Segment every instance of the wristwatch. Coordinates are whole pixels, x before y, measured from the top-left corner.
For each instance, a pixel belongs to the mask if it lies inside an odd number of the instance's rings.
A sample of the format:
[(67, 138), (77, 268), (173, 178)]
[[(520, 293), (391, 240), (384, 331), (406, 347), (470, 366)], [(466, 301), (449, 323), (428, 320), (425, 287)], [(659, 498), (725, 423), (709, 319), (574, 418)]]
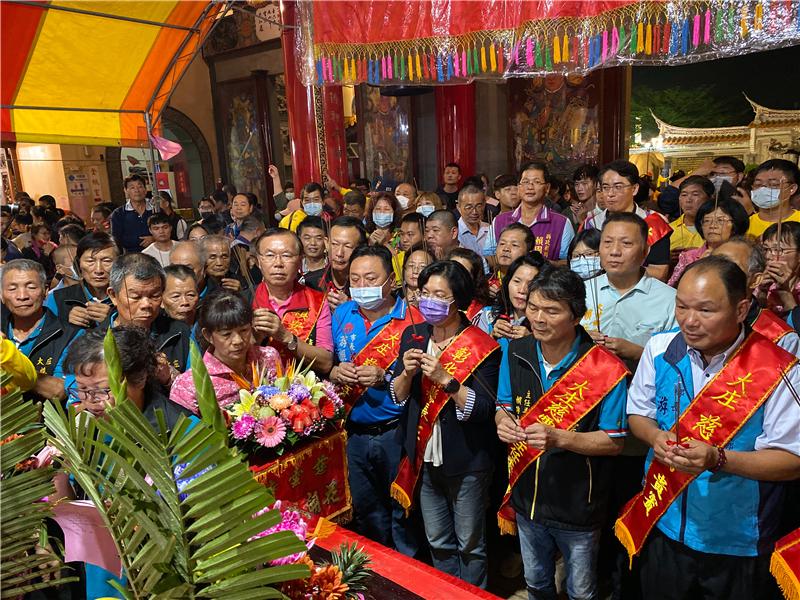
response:
[(447, 394), (452, 395), (458, 392), (462, 385), (454, 378), (450, 378), (452, 379), (445, 385), (443, 389)]
[(297, 350), (299, 340), (297, 336), (293, 335), (291, 340), (286, 344), (286, 347), (289, 351), (294, 352)]

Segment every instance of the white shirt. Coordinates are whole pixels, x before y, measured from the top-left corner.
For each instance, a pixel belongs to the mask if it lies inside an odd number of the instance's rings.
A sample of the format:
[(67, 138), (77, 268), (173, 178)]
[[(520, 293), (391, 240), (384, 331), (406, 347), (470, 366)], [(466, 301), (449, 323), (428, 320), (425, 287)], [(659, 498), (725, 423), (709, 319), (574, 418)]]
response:
[(142, 253), (151, 256), (157, 260), (161, 266), (165, 268), (170, 265), (170, 254), (172, 249), (177, 245), (177, 241), (171, 240), (172, 245), (170, 249), (164, 251), (160, 250), (156, 247), (155, 242), (150, 244), (146, 248), (142, 250)]
[[(800, 456), (800, 407), (782, 379), (764, 404), (763, 432), (756, 438), (754, 449), (759, 450), (767, 448), (782, 449)], [(628, 392), (627, 415), (639, 415), (656, 420), (656, 395), (654, 358), (663, 354), (675, 336), (680, 335), (678, 330), (654, 335), (646, 345)], [(722, 353), (714, 357), (705, 366), (700, 352), (690, 347), (688, 351), (692, 373), (692, 384), (696, 396), (709, 380), (721, 370), (727, 360), (744, 339), (743, 329), (734, 343)], [(787, 377), (795, 389), (800, 392), (800, 366), (796, 365), (787, 372)], [(669, 389), (669, 398), (672, 398), (673, 391)]]

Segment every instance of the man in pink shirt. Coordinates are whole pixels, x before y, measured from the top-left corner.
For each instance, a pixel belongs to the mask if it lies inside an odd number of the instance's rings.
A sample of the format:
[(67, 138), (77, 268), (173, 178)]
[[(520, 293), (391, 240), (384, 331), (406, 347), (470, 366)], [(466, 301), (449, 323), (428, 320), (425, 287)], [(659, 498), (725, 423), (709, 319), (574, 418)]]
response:
[(277, 349), (285, 363), (303, 358), (306, 365), (313, 361), (315, 371), (321, 374), (328, 374), (333, 364), (333, 346), (331, 328), (331, 312), (325, 294), (298, 283), (302, 258), (302, 245), (297, 235), (287, 229), (268, 229), (253, 244), (264, 281), (256, 288), (253, 303), (254, 312), (253, 325), (257, 343), (266, 342)]

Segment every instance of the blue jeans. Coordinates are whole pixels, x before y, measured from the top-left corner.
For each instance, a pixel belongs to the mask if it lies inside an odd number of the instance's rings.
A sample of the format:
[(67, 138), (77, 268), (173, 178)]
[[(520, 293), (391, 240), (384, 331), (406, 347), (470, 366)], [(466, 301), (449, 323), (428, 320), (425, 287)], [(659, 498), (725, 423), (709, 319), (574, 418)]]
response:
[(556, 600), (555, 572), (556, 552), (560, 551), (565, 561), (568, 597), (572, 600), (594, 600), (597, 596), (597, 580), (596, 567), (600, 535), (600, 530), (586, 531), (574, 531), (549, 527), (535, 523), (517, 512), (516, 519), (521, 548), (529, 600)]
[(418, 541), (414, 533), (414, 528), (409, 525), (403, 509), (390, 495), (390, 486), (397, 474), (400, 461), (402, 447), (395, 428), (380, 435), (358, 434), (349, 434), (347, 448), (349, 480), (353, 505), (353, 520), (350, 527), (358, 533), (385, 546), (393, 548), (405, 555), (413, 557), (419, 549)]
[(482, 588), (487, 585), (487, 558), (485, 534), (485, 517), (488, 506), (488, 490), (491, 478), (491, 471), (471, 473), (454, 477), (445, 476), (440, 468), (425, 464), (423, 468), (420, 495), (420, 505), (427, 538), (431, 548), (433, 564), (435, 568)]

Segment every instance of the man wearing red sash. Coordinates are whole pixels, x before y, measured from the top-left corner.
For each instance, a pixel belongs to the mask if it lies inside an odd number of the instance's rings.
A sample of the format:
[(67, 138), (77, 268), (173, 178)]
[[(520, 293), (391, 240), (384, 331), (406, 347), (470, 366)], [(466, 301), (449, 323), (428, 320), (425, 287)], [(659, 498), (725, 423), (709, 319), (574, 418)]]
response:
[(769, 559), (778, 535), (786, 482), (800, 476), (800, 409), (789, 388), (800, 389), (800, 375), (796, 358), (744, 324), (750, 304), (746, 276), (736, 264), (721, 256), (711, 256), (689, 265), (677, 288), (676, 317), (681, 330), (655, 335), (647, 345), (629, 391), (628, 408), (630, 430), (651, 447), (642, 491), (627, 504), (616, 524), (616, 534), (632, 557), (641, 552), (641, 577), (643, 597), (671, 599), (717, 598), (726, 600), (772, 598), (777, 591), (769, 572)]
[(268, 230), (255, 241), (254, 246), (263, 280), (256, 288), (253, 301), (254, 315), (253, 324), (256, 341), (272, 344), (279, 352), (284, 362), (303, 359), (305, 364), (314, 363), (314, 370), (321, 374), (328, 374), (333, 363), (331, 331), (331, 312), (324, 294), (299, 284), (297, 280), (302, 259), (302, 246), (297, 235), (288, 230), (274, 228)]
[(462, 312), (472, 300), (473, 287), (471, 275), (463, 266), (453, 261), (438, 261), (426, 267), (418, 277), (421, 293), (419, 306), (426, 323), (418, 328), (407, 328), (402, 336), (399, 355), (390, 389), (394, 401), (405, 408), (401, 417), (401, 432), (405, 454), (392, 487), (392, 494), (407, 511), (413, 506), (419, 489), (419, 503), (435, 568), (485, 588), (487, 581), (487, 559), (485, 535), (485, 518), (488, 505), (488, 491), (496, 456), (496, 439), (492, 420), (500, 354), (498, 345), (492, 338), (470, 323)]
[(398, 354), (402, 333), (410, 324), (421, 322), (421, 316), (402, 299), (391, 295), (393, 274), (391, 253), (386, 247), (362, 245), (353, 251), (349, 271), (351, 300), (340, 305), (333, 314), (333, 334), (336, 364), (330, 374), (331, 380), (343, 387), (343, 395), (348, 413), (346, 424), (348, 435), (347, 453), (350, 486), (353, 503), (353, 527), (358, 533), (410, 556), (415, 556), (419, 546), (402, 508), (390, 496), (390, 486), (398, 470), (402, 448), (397, 432), (402, 408), (392, 402), (387, 383)]
[[(735, 263), (747, 274), (748, 290), (751, 295), (760, 282), (766, 269), (766, 256), (762, 247), (749, 238), (743, 237), (737, 237), (731, 239), (713, 250), (712, 255), (724, 256)], [(795, 356), (800, 356), (800, 338), (791, 326), (768, 308), (762, 308), (755, 297), (751, 296), (751, 305), (746, 318), (746, 324)]]
[(612, 352), (596, 344), (578, 323), (586, 310), (585, 289), (580, 276), (565, 268), (543, 269), (530, 285), (526, 313), (534, 335), (510, 341), (501, 364), (498, 391), (498, 409), (495, 416), (499, 438), (508, 445), (509, 485), (499, 516), (501, 531), (519, 533), (529, 599), (556, 598), (554, 577), (556, 549), (564, 556), (569, 598), (595, 598), (597, 593), (596, 569), (601, 527), (606, 522), (613, 464), (607, 457), (621, 452), (626, 431), (626, 367)]
[(606, 208), (601, 212), (588, 215), (583, 224), (583, 228), (603, 229), (603, 225), (608, 214), (625, 212), (637, 214), (647, 222), (649, 229), (647, 243), (649, 250), (646, 261), (647, 271), (650, 276), (665, 282), (669, 274), (671, 226), (659, 213), (638, 207), (634, 199), (639, 189), (639, 172), (634, 164), (624, 160), (615, 160), (603, 167), (600, 171), (599, 178)]

